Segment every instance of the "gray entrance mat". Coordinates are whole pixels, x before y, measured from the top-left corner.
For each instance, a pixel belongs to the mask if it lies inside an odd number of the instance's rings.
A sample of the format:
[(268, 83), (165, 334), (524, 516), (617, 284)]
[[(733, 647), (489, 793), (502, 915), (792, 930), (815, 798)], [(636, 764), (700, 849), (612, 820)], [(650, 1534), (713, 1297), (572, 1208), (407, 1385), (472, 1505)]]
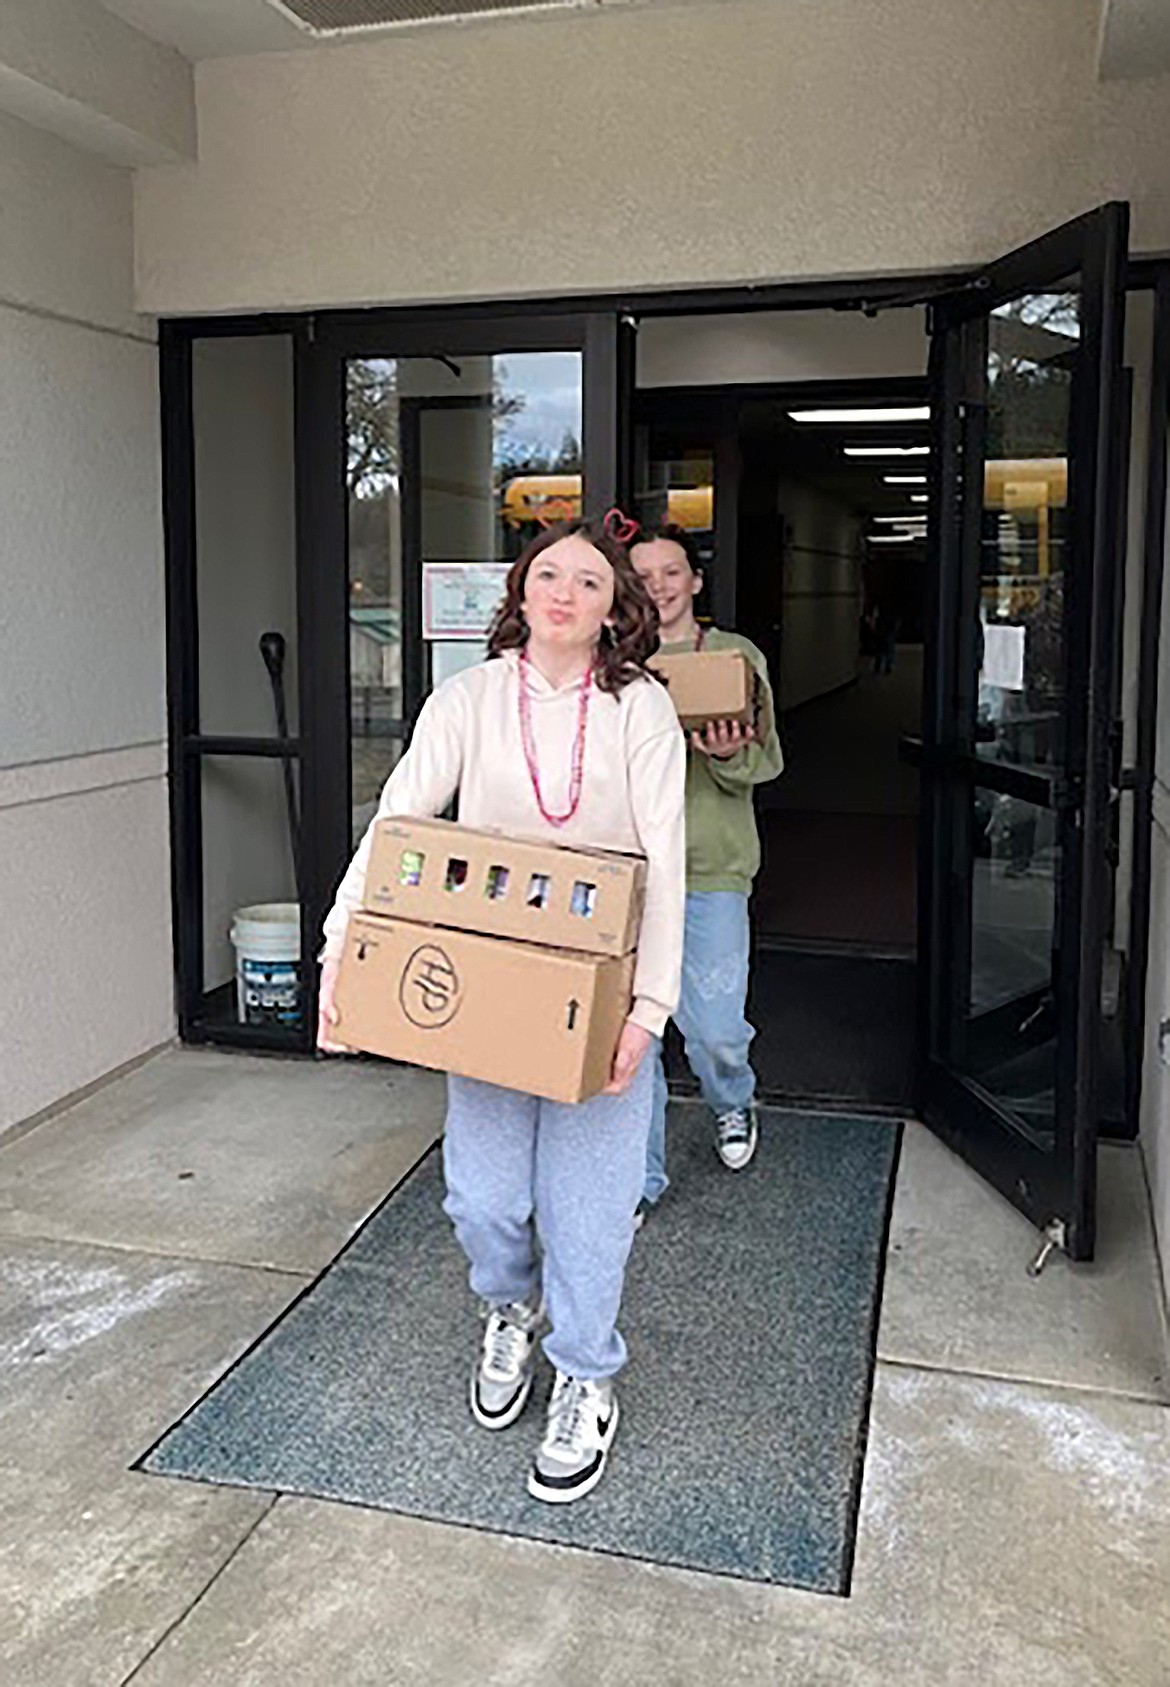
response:
[(527, 1496), (528, 1463), (541, 1432), (549, 1372), (544, 1363), (532, 1403), (516, 1427), (495, 1436), (475, 1427), (466, 1408), (468, 1379), (479, 1328), (461, 1257), (441, 1210), (441, 1157), (432, 1150), (389, 1196), (341, 1254), (213, 1388), (138, 1463), (149, 1472), (336, 1500), (663, 1564), (840, 1594), (848, 1591), (899, 1127), (881, 1119), (766, 1113), (757, 1160), (742, 1174), (728, 1174), (715, 1159), (707, 1114), (699, 1105), (673, 1107), (669, 1130), (671, 1188), (634, 1243), (622, 1319), (632, 1359), (619, 1384), (623, 1418), (605, 1478), (595, 1493), (572, 1506), (549, 1507)]

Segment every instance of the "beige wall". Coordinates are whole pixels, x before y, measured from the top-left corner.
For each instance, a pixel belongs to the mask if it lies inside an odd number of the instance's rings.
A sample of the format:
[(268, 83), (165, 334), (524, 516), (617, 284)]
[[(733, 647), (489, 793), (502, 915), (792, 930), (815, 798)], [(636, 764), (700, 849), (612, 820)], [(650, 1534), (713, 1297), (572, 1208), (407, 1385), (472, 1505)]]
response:
[[(1149, 1173), (1166, 1290), (1170, 1297), (1170, 1032), (1164, 1041), (1159, 1037), (1160, 1024), (1170, 1020), (1170, 586), (1164, 580), (1160, 642), (1159, 713), (1152, 850), (1151, 942), (1147, 999), (1146, 1044), (1143, 1071), (1141, 1141)], [(1170, 566), (1170, 543), (1166, 559)]]
[(195, 150), (195, 114), (192, 67), (178, 53), (134, 29), (94, 0), (5, 0), (0, 10), (0, 109), (114, 163), (128, 166), (193, 157)]
[(129, 176), (5, 115), (0, 125), (0, 496), (0, 889), (5, 934), (0, 953), (0, 997), (6, 1005), (0, 1037), (0, 1131), (42, 1110), (169, 1038), (173, 1027), (165, 758), (163, 587), (156, 352), (153, 325), (135, 313), (131, 293), (131, 194)]
[[(273, 336), (197, 340), (192, 353), (201, 730), (213, 735), (276, 736), (272, 688), (258, 646), (262, 632), (280, 631), (286, 639), (285, 687), (290, 733), (298, 726), (293, 447), (293, 374), (291, 337)], [(234, 976), (235, 958), (229, 935), (234, 910), (253, 903), (296, 900), (281, 763), (238, 758), (206, 758), (202, 772), (205, 988), (214, 989)]]
[(1135, 246), (1170, 249), (1170, 81), (1100, 82), (1097, 71), (1099, 0), (933, 0), (711, 0), (700, 5), (634, 8), (414, 34), (342, 48), (203, 62), (196, 68), (199, 162), (142, 171), (137, 178), (137, 275), (141, 308), (171, 313), (304, 305), (517, 296), (594, 289), (899, 271), (978, 263), (1113, 195), (1133, 200)]
[(0, 771), (0, 882), (3, 886), (4, 943), (0, 950), (0, 992), (5, 1006), (0, 1042), (0, 1134), (168, 1040), (173, 1035), (168, 830), (164, 745), (156, 744)]
[(861, 380), (926, 375), (928, 347), (925, 309), (909, 308), (883, 312), (875, 317), (824, 310), (716, 314), (699, 316), (645, 318), (639, 325), (637, 337), (637, 380), (640, 388), (761, 382), (788, 383), (824, 380)]
[(778, 680), (779, 704), (784, 711), (844, 686), (856, 678), (859, 666), (859, 628), (862, 607), (861, 522), (842, 504), (811, 486), (782, 478), (779, 490), (779, 505), (785, 528), (782, 623), (783, 633)]

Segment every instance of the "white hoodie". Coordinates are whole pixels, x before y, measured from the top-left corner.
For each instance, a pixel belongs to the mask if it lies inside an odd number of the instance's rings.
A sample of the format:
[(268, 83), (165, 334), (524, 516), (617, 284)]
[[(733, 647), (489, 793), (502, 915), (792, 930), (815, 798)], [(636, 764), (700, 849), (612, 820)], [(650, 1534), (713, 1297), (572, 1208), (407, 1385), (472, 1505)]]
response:
[[(615, 695), (591, 688), (580, 803), (573, 818), (560, 827), (549, 826), (538, 810), (520, 730), (520, 669), (517, 653), (509, 652), (450, 678), (426, 699), (409, 748), (385, 784), (375, 819), (393, 816), (431, 817), (442, 813), (458, 791), (458, 820), (471, 827), (491, 827), (517, 836), (644, 854), (648, 863), (646, 898), (635, 976), (632, 1018), (652, 1034), (661, 1035), (679, 997), (685, 901), (685, 739), (665, 688), (648, 677), (634, 680)], [(572, 756), (579, 720), (579, 681), (554, 688), (529, 664), (527, 668), (533, 730), (544, 806), (556, 815), (568, 808)], [(342, 881), (324, 926), (326, 958), (340, 955), (349, 916), (360, 906), (373, 829), (371, 823)]]

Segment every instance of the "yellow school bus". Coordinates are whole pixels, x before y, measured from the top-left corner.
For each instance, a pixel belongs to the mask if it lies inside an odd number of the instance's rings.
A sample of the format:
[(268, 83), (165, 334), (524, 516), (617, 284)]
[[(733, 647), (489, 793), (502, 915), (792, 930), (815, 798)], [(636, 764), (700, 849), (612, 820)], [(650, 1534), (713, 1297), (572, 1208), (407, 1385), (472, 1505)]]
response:
[[(503, 488), (501, 515), (506, 526), (518, 531), (530, 525), (547, 526), (579, 516), (581, 509), (581, 475), (565, 473), (524, 475), (513, 478)], [(709, 485), (673, 488), (664, 491), (665, 509), (661, 519), (691, 531), (709, 531), (713, 524), (713, 487)]]

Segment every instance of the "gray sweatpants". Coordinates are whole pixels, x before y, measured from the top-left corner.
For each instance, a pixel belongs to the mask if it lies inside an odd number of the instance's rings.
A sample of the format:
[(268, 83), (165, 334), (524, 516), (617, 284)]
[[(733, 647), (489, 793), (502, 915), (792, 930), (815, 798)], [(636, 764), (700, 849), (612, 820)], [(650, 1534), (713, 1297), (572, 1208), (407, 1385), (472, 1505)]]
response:
[(559, 1104), (463, 1077), (449, 1076), (444, 1161), (447, 1194), (444, 1206), (469, 1261), (471, 1291), (493, 1307), (520, 1300), (532, 1302), (542, 1289), (551, 1329), (542, 1346), (551, 1364), (577, 1378), (598, 1379), (614, 1375), (626, 1361), (626, 1346), (616, 1327), (636, 1207), (641, 1196), (652, 1107), (656, 1050), (652, 1044), (625, 1096), (600, 1097), (575, 1105)]

